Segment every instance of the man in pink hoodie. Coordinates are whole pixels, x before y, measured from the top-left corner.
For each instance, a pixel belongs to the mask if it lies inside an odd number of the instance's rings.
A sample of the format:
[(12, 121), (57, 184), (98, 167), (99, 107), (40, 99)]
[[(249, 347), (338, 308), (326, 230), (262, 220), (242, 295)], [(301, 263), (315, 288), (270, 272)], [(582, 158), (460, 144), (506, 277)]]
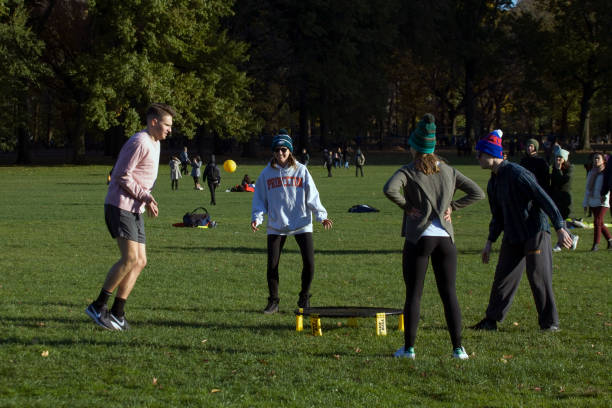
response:
[[(105, 220), (112, 238), (116, 239), (121, 255), (120, 259), (110, 268), (98, 298), (86, 308), (86, 313), (95, 323), (108, 330), (128, 330), (129, 326), (125, 318), (124, 305), (139, 275), (147, 263), (143, 214), (146, 210), (149, 216), (156, 217), (158, 213), (158, 204), (151, 194), (158, 172), (160, 153), (160, 141), (165, 139), (171, 132), (174, 111), (170, 106), (163, 104), (152, 104), (148, 109), (146, 114), (147, 128), (129, 137), (122, 148), (113, 170), (105, 202)], [(116, 288), (117, 292), (112, 308), (108, 311), (106, 303)]]

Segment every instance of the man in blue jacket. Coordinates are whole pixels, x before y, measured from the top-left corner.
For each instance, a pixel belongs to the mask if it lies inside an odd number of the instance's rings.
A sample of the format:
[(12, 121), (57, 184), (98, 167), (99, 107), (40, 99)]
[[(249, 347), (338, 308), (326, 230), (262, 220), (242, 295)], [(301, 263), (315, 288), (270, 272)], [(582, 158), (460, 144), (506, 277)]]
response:
[(569, 249), (572, 245), (572, 238), (565, 229), (564, 221), (553, 201), (539, 185), (533, 174), (521, 166), (503, 159), (501, 130), (495, 130), (477, 143), (478, 158), (481, 168), (493, 171), (487, 187), (487, 194), (492, 215), (488, 238), (482, 253), (483, 263), (488, 263), (492, 244), (504, 232), (495, 274), (485, 318), (471, 328), (478, 330), (497, 330), (497, 322), (502, 322), (509, 309), (525, 268), (537, 309), (539, 325), (542, 330), (555, 331), (559, 330), (559, 320), (552, 287), (552, 254), (549, 223), (547, 217), (551, 220), (558, 237), (558, 244)]

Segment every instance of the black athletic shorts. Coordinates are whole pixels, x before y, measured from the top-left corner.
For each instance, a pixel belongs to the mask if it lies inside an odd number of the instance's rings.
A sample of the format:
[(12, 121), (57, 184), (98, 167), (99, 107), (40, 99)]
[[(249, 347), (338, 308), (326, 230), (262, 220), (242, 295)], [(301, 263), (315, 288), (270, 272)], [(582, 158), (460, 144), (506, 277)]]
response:
[(120, 237), (132, 241), (145, 244), (146, 242), (143, 214), (129, 212), (109, 204), (105, 204), (105, 219), (107, 227), (112, 238)]

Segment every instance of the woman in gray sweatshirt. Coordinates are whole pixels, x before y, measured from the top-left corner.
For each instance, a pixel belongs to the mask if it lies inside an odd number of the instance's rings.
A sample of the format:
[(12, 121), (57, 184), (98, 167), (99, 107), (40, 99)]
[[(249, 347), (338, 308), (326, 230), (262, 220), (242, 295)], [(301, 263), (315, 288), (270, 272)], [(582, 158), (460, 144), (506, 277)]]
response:
[[(457, 254), (451, 220), (451, 212), (464, 207), (484, 198), (484, 193), (478, 185), (458, 171), (442, 162), (434, 153), (436, 128), (433, 115), (426, 113), (409, 138), (410, 150), (414, 158), (413, 162), (399, 169), (387, 182), (384, 187), (384, 194), (404, 211), (402, 233), (405, 238), (402, 264), (406, 293), (404, 310), (405, 328), (405, 344), (393, 356), (414, 359), (415, 355), (414, 348), (425, 276), (430, 258), (441, 298), (444, 306), (446, 320), (453, 348), (452, 357), (460, 359), (468, 359), (467, 354), (461, 343), (461, 314), (455, 287), (457, 263)], [(457, 200), (452, 199), (457, 188), (467, 194)]]

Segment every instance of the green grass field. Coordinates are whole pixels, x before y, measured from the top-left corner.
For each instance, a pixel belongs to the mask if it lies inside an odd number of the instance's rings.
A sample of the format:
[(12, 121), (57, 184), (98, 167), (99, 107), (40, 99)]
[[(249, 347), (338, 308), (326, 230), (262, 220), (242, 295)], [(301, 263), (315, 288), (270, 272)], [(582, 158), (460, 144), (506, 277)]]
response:
[[(253, 233), (249, 229), (251, 194), (218, 192), (217, 207), (210, 207), (208, 191), (195, 191), (190, 177), (182, 178), (179, 191), (171, 192), (168, 165), (162, 165), (154, 193), (160, 207), (160, 217), (147, 220), (148, 263), (125, 307), (132, 331), (107, 332), (94, 325), (83, 310), (97, 296), (108, 269), (118, 258), (117, 244), (109, 237), (102, 214), (109, 166), (0, 167), (0, 407), (389, 407), (402, 406), (445, 407), (607, 407), (612, 405), (610, 363), (612, 312), (610, 301), (612, 252), (591, 253), (592, 230), (578, 230), (581, 240), (577, 251), (554, 254), (554, 285), (562, 329), (559, 333), (541, 333), (526, 277), (499, 332), (475, 332), (465, 328), (483, 318), (496, 261), (484, 266), (478, 257), (486, 239), (490, 214), (486, 200), (453, 214), (459, 258), (457, 286), (463, 315), (464, 343), (471, 360), (454, 361), (440, 301), (431, 270), (425, 284), (415, 361), (397, 360), (391, 354), (403, 344), (403, 333), (397, 330), (397, 317), (388, 317), (388, 336), (376, 336), (374, 319), (362, 319), (358, 328), (348, 327), (346, 319), (322, 319), (323, 337), (313, 337), (308, 330), (296, 333), (294, 311), (298, 295), (301, 263), (296, 241), (289, 239), (281, 260), (281, 313), (269, 317), (260, 313), (267, 300), (265, 230)], [(316, 269), (312, 290), (312, 306), (351, 305), (402, 308), (404, 297), (401, 263), (400, 210), (385, 198), (381, 188), (405, 157), (396, 155), (371, 159), (364, 178), (355, 179), (353, 169), (336, 171), (331, 179), (319, 164), (310, 168), (334, 226), (330, 232), (314, 226)], [(203, 205), (208, 208), (219, 227), (209, 230), (172, 227), (186, 212)], [(264, 163), (242, 164), (234, 174), (223, 173), (222, 190), (240, 182), (244, 172), (256, 178)], [(489, 175), (471, 159), (449, 159), (484, 188)], [(574, 182), (574, 213), (580, 216), (585, 174), (578, 165)], [(352, 214), (347, 209), (362, 202), (380, 209), (380, 213)]]

